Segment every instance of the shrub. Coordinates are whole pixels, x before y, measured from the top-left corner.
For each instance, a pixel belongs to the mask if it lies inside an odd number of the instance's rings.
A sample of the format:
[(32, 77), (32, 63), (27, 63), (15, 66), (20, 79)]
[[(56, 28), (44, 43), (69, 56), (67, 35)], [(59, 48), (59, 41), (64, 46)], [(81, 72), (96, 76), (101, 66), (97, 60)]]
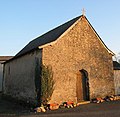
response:
[(42, 75), (41, 80), (41, 95), (42, 103), (47, 103), (50, 99), (54, 90), (54, 86), (55, 82), (54, 83), (53, 76), (52, 67), (44, 65), (42, 65), (42, 72), (41, 77)]

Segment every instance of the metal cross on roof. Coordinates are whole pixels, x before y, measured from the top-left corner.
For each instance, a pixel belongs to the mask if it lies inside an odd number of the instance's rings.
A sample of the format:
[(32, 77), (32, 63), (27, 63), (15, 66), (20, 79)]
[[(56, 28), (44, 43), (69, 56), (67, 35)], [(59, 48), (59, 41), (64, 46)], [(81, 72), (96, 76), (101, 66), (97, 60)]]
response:
[(85, 12), (86, 12), (84, 8), (82, 10), (82, 15), (85, 16)]

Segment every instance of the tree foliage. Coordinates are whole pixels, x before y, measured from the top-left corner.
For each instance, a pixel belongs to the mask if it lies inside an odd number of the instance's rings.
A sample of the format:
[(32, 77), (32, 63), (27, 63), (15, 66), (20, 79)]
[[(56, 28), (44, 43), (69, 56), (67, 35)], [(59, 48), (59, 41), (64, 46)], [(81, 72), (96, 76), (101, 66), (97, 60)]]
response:
[(42, 65), (42, 71), (41, 86), (41, 93), (42, 97), (40, 98), (42, 98), (42, 102), (46, 102), (50, 100), (51, 97), (54, 90), (54, 85), (55, 83), (53, 79), (53, 75), (52, 68), (50, 66)]
[(120, 62), (120, 52), (114, 56), (114, 60), (118, 62), (119, 64)]

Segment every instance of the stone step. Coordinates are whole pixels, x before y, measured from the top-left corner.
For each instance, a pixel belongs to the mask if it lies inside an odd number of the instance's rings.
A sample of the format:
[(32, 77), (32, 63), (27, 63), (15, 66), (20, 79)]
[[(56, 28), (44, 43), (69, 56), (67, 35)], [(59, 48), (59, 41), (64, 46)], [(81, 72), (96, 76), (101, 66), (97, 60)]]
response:
[(78, 103), (77, 102), (77, 107), (79, 105), (88, 104), (91, 102), (89, 101), (83, 101)]

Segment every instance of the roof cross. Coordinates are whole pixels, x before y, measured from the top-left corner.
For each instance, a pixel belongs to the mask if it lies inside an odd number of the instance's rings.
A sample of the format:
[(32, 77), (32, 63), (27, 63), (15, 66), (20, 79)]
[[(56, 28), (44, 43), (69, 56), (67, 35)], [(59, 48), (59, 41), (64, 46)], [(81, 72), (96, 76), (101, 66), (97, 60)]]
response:
[(82, 15), (85, 16), (85, 12), (86, 12), (84, 8), (82, 10)]

